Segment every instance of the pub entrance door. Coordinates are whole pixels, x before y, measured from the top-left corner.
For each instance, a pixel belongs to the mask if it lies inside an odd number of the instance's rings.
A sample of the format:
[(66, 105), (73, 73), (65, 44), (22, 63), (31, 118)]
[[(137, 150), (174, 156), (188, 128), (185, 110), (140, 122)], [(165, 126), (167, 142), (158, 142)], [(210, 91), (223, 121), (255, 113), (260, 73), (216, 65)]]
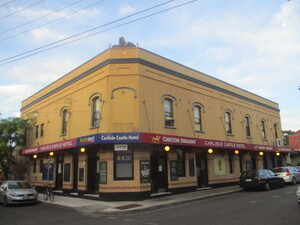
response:
[(151, 167), (151, 192), (154, 193), (164, 192), (167, 191), (168, 187), (167, 170), (167, 152), (162, 149), (158, 148), (152, 148), (151, 151), (150, 161)]
[(55, 184), (56, 189), (61, 190), (63, 187), (63, 162), (64, 156), (62, 152), (61, 154), (57, 154), (57, 159), (56, 176), (56, 186)]
[(98, 155), (97, 157), (97, 153), (96, 149), (89, 149), (88, 156), (88, 171), (87, 190), (88, 188), (87, 192), (91, 194), (98, 194), (99, 192), (99, 174), (97, 171), (97, 166), (99, 159)]
[(198, 187), (204, 187), (208, 186), (208, 173), (207, 160), (207, 156), (206, 152), (198, 152), (196, 155), (196, 163), (197, 173)]

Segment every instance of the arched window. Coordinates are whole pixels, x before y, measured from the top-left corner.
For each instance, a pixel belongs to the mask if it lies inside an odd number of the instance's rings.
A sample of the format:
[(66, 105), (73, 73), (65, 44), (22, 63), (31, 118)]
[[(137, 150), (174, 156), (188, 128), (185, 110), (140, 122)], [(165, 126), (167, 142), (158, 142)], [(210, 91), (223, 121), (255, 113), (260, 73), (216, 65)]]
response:
[(265, 139), (267, 138), (266, 133), (266, 127), (265, 120), (261, 120), (260, 125), (261, 126), (262, 138)]
[(174, 127), (175, 122), (173, 112), (173, 100), (169, 99), (170, 98), (165, 98), (163, 102), (164, 102), (164, 116), (165, 126), (168, 127)]
[(225, 123), (226, 133), (228, 134), (232, 134), (232, 130), (231, 117), (231, 113), (229, 112), (225, 112)]
[(100, 98), (101, 97), (97, 96), (93, 98), (92, 101), (91, 108), (92, 106), (92, 111), (91, 126), (93, 127), (97, 127), (99, 126), (100, 118)]
[(250, 118), (247, 114), (244, 118), (244, 124), (247, 138), (248, 137), (252, 136), (251, 135), (250, 128)]
[(195, 127), (195, 131), (202, 131), (202, 111), (200, 106), (196, 105), (196, 107), (195, 105), (193, 109), (194, 113), (194, 119)]
[(68, 115), (68, 111), (66, 108), (61, 111), (61, 116), (62, 120), (61, 118), (62, 123), (61, 130), (61, 135), (66, 135), (67, 133), (67, 127)]

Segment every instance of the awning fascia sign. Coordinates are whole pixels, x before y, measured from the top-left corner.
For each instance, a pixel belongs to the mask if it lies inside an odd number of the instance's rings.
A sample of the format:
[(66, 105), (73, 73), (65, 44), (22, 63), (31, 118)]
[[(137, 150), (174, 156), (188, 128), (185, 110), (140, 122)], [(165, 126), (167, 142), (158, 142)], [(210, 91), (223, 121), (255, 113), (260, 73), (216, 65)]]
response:
[(166, 135), (150, 133), (142, 133), (142, 142), (147, 143), (159, 144), (170, 145), (176, 145), (189, 146), (209, 148), (225, 149), (244, 150), (268, 151), (273, 152), (291, 152), (291, 149), (283, 147), (279, 147), (266, 145), (261, 145), (245, 143), (233, 142), (206, 139), (194, 138), (175, 136)]
[(100, 133), (67, 140), (33, 147), (21, 150), (20, 155), (29, 155), (52, 151), (77, 147), (82, 147), (95, 144), (102, 144), (109, 143), (116, 144), (139, 143), (161, 144), (166, 145), (192, 146), (196, 147), (207, 148), (226, 149), (243, 150), (265, 151), (274, 152), (292, 152), (291, 148), (280, 147), (265, 145), (261, 145), (245, 143), (234, 142), (215, 140), (188, 137), (167, 135), (152, 133), (146, 133), (131, 132), (127, 133)]
[(63, 141), (52, 143), (47, 144), (39, 146), (36, 146), (34, 147), (21, 150), (21, 155), (27, 155), (36, 154), (44, 152), (56, 151), (58, 150), (71, 148), (76, 147), (76, 139), (74, 138), (75, 139), (71, 139)]

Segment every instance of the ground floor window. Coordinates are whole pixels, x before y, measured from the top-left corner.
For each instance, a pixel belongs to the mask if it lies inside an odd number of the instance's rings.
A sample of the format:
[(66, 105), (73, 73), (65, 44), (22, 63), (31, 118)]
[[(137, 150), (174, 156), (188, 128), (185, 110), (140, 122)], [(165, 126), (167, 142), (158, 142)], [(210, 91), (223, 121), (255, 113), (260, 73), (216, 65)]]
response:
[(178, 175), (180, 177), (184, 177), (185, 175), (185, 152), (181, 149), (177, 149), (177, 159)]
[(133, 176), (133, 155), (131, 150), (127, 150), (125, 151), (115, 151), (114, 154), (114, 168), (115, 168), (114, 172), (114, 176), (115, 180), (130, 180), (134, 179)]

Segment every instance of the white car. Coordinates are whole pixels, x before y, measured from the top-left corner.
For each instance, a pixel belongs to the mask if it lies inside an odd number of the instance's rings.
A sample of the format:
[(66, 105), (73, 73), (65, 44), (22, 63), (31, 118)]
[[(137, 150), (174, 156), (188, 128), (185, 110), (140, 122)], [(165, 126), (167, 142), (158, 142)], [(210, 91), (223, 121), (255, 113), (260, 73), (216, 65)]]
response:
[(274, 173), (278, 176), (283, 178), (286, 183), (292, 183), (294, 185), (300, 182), (300, 173), (298, 169), (296, 167), (292, 166), (289, 166), (285, 167), (279, 167), (272, 169)]
[(299, 206), (300, 204), (300, 186), (298, 186), (298, 188), (296, 192), (297, 199)]
[(18, 181), (13, 180), (9, 181), (4, 181), (0, 186), (0, 204), (1, 202), (6, 206), (7, 206), (11, 204), (18, 204), (33, 203), (37, 202), (38, 196), (38, 194), (34, 187), (31, 186), (29, 182), (25, 181)]

